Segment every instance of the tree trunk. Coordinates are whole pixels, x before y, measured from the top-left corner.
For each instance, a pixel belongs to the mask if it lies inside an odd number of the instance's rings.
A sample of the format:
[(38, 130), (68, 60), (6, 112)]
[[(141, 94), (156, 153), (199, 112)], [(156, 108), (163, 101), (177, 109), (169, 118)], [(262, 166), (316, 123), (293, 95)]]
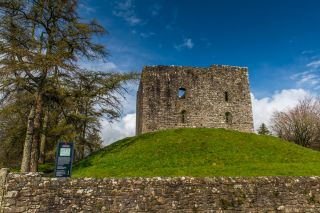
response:
[(34, 130), (34, 124), (35, 112), (35, 108), (33, 105), (32, 108), (31, 107), (30, 112), (28, 118), (27, 127), (26, 136), (24, 144), (23, 154), (21, 166), (21, 172), (25, 173), (26, 172), (30, 172), (31, 150), (33, 136)]
[(39, 152), (40, 139), (41, 129), (42, 111), (42, 97), (39, 93), (36, 99), (36, 106), (34, 124), (34, 130), (32, 147), (31, 152), (31, 158), (30, 171), (33, 172), (37, 172), (38, 170)]
[(46, 143), (46, 139), (48, 120), (48, 115), (49, 113), (48, 108), (45, 112), (45, 117), (44, 115), (42, 130), (41, 134), (40, 151), (39, 163), (42, 164), (46, 163), (45, 162), (45, 151)]

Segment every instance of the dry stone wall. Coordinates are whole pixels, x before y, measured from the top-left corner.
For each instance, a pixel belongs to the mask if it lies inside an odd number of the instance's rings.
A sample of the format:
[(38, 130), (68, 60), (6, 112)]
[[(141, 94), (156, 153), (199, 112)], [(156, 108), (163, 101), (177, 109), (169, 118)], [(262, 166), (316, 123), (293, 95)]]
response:
[(191, 212), (315, 212), (320, 212), (320, 177), (256, 177), (250, 178), (232, 177), (193, 178), (189, 177), (165, 178), (131, 178), (115, 179), (111, 178), (99, 179), (88, 178), (78, 179), (60, 178), (62, 179), (42, 177), (38, 174), (20, 174), (8, 173), (4, 185), (0, 185), (1, 189), (4, 193), (3, 201), (0, 207), (2, 212)]
[(6, 178), (8, 173), (9, 173), (9, 170), (4, 168), (5, 169), (1, 169), (0, 172), (0, 211), (1, 209), (3, 198), (5, 191)]
[[(136, 130), (137, 134), (164, 129), (187, 127), (195, 127), (224, 128), (247, 132), (252, 132), (253, 128), (252, 108), (250, 94), (248, 75), (248, 69), (244, 67), (214, 65), (208, 68), (194, 67), (172, 66), (147, 66), (143, 69), (140, 83), (137, 95), (137, 109)], [(178, 97), (179, 89), (185, 90), (185, 98)], [(229, 113), (230, 117), (228, 122), (226, 116)]]

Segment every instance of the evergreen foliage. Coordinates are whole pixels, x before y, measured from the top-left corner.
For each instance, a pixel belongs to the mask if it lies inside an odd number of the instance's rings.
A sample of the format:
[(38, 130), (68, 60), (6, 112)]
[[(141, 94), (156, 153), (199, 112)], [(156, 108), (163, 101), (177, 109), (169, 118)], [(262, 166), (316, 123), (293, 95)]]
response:
[[(2, 125), (0, 131), (0, 146), (11, 143), (13, 136), (24, 129), (25, 133), (20, 135), (15, 141), (23, 144), (23, 151), (17, 152), (23, 155), (21, 166), (21, 172), (36, 172), (38, 168), (38, 161), (44, 162), (46, 153), (53, 155), (53, 150), (56, 142), (60, 139), (75, 141), (77, 149), (77, 157), (80, 159), (101, 146), (101, 139), (99, 135), (100, 126), (99, 119), (103, 116), (109, 120), (113, 120), (119, 117), (121, 105), (119, 99), (125, 92), (124, 82), (138, 77), (133, 73), (118, 73), (96, 72), (84, 69), (79, 65), (79, 61), (88, 60), (103, 60), (107, 55), (105, 47), (94, 41), (93, 37), (105, 35), (105, 29), (94, 20), (85, 23), (77, 14), (77, 0), (1, 0), (0, 5), (0, 109), (5, 122), (13, 123), (12, 118), (19, 118), (19, 124), (11, 131), (7, 131), (8, 125)], [(27, 101), (21, 103), (20, 97), (27, 97)], [(19, 109), (19, 110), (10, 110), (11, 106)], [(25, 113), (19, 116), (20, 111)]]
[(267, 127), (265, 123), (262, 123), (259, 128), (258, 130), (258, 134), (261, 135), (270, 135), (271, 134)]

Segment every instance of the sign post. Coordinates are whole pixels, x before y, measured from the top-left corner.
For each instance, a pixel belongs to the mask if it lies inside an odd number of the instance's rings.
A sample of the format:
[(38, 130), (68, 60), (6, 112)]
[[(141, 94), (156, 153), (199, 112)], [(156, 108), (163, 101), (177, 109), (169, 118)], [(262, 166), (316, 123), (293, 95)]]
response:
[(69, 177), (71, 176), (72, 166), (74, 151), (74, 143), (70, 142), (58, 142), (57, 146), (55, 164), (55, 177)]

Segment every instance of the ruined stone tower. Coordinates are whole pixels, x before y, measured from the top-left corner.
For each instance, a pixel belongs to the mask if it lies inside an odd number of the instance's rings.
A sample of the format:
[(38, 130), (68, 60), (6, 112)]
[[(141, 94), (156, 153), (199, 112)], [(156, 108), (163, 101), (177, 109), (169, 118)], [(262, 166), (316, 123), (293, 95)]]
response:
[(213, 65), (207, 68), (172, 66), (145, 66), (142, 72), (141, 80), (137, 94), (137, 119), (136, 132), (137, 134), (164, 129), (188, 127), (226, 128), (246, 132), (253, 132), (253, 126), (252, 110), (248, 76), (248, 69), (245, 67), (239, 67), (219, 65)]

